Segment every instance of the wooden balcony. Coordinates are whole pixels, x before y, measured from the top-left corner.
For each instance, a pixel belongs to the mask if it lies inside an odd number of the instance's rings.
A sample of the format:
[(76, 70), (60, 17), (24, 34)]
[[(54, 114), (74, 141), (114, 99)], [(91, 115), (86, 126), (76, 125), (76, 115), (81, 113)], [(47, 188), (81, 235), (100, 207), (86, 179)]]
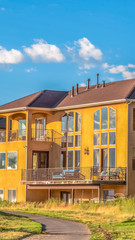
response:
[(62, 168), (58, 168), (28, 169), (22, 169), (21, 179), (21, 183), (30, 184), (74, 184), (78, 183), (85, 184), (97, 184), (103, 182), (107, 183), (108, 182), (113, 183), (124, 184), (126, 181), (126, 168), (118, 167), (120, 168), (107, 168), (101, 171), (102, 170), (96, 167), (81, 167), (83, 168), (67, 169)]

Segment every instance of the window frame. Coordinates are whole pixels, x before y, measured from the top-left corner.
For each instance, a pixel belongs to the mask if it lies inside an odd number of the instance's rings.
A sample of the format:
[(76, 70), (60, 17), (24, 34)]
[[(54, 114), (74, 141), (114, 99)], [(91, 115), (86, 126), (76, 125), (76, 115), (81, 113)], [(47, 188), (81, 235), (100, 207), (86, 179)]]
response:
[[(116, 113), (116, 109), (115, 109), (111, 107), (109, 107), (109, 130), (113, 130), (116, 129), (116, 119), (117, 121), (116, 116), (117, 118)], [(115, 127), (113, 128), (110, 127), (110, 109), (114, 110), (115, 112)]]
[[(116, 147), (110, 147), (109, 150), (109, 168), (116, 168)], [(115, 167), (110, 167), (110, 149), (115, 149)]]

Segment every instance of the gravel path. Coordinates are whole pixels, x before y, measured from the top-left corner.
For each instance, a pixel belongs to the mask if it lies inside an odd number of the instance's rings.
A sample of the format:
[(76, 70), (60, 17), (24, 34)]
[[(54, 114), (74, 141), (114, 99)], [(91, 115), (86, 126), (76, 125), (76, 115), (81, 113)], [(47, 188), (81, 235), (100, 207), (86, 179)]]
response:
[(39, 235), (35, 235), (28, 237), (27, 237), (24, 239), (31, 240), (40, 240), (38, 239), (45, 240), (89, 240), (91, 235), (90, 231), (89, 230), (84, 224), (80, 223), (72, 222), (73, 221), (64, 220), (50, 217), (40, 216), (42, 215), (37, 215), (22, 213), (7, 212), (7, 213), (30, 218), (31, 219), (42, 224), (43, 229), (43, 233)]

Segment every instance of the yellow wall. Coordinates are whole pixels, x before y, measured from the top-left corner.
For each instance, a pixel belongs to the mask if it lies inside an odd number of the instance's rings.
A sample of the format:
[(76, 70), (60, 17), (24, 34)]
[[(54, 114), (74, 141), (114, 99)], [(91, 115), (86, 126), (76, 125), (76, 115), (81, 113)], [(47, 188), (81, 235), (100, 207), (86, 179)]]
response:
[[(12, 189), (16, 189), (16, 200), (19, 201), (25, 201), (25, 185), (20, 184), (21, 178), (21, 169), (25, 169), (26, 167), (26, 141), (20, 141), (8, 142), (8, 141), (4, 143), (0, 143), (0, 152), (5, 152), (6, 154), (6, 165), (4, 170), (0, 169), (0, 189), (3, 189), (4, 191), (4, 200), (8, 200), (8, 190)], [(7, 152), (17, 152), (17, 169), (7, 169)], [(12, 130), (17, 130), (18, 128), (18, 122), (17, 120), (13, 120)], [(11, 114), (6, 114), (3, 116), (7, 117), (7, 130), (8, 128), (8, 119), (13, 115)], [(8, 138), (8, 129), (7, 131), (7, 140)]]

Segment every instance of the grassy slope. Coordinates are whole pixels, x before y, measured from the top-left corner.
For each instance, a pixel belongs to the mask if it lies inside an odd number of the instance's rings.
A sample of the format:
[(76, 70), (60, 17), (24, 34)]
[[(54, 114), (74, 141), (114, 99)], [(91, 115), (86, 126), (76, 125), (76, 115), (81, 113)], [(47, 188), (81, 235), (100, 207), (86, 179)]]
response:
[(0, 203), (0, 209), (4, 210), (8, 210), (38, 214), (59, 218), (67, 219), (69, 220), (78, 221), (87, 224), (90, 229), (92, 233), (92, 240), (99, 239), (101, 240), (106, 239), (115, 239), (119, 240), (124, 239), (135, 239), (135, 198), (129, 198), (127, 199), (120, 199), (113, 202), (107, 203), (94, 204), (94, 203), (74, 205), (75, 206), (65, 206), (65, 204), (55, 200), (51, 200), (45, 203), (16, 203), (10, 204), (6, 202)]
[(6, 214), (2, 212), (0, 212), (0, 238), (1, 240), (6, 239), (19, 239), (23, 237), (28, 235), (41, 233), (42, 229), (42, 227), (40, 224), (33, 221), (29, 219), (21, 217), (14, 216), (9, 214)]

